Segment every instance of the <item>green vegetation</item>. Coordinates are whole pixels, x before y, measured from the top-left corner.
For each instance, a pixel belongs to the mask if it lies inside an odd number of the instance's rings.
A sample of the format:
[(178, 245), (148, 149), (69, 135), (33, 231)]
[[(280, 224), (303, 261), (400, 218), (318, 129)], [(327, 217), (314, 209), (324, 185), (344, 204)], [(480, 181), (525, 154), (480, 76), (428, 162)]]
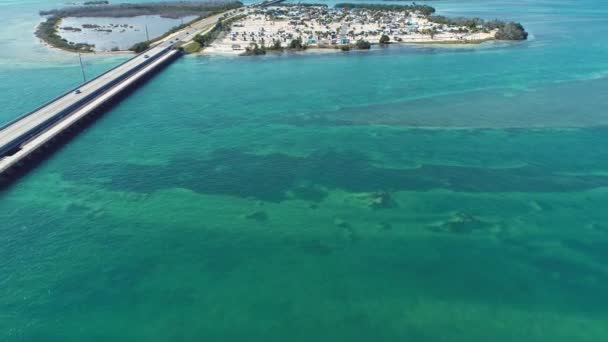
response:
[(238, 1), (216, 1), (194, 2), (185, 2), (131, 3), (115, 4), (102, 6), (94, 5), (69, 7), (44, 11), (40, 11), (40, 15), (51, 15), (64, 18), (67, 17), (131, 17), (145, 15), (158, 15), (170, 18), (178, 18), (188, 16), (207, 16), (238, 8), (244, 5)]
[(275, 40), (272, 46), (268, 48), (269, 50), (276, 51), (282, 51), (283, 49), (282, 45), (281, 44), (280, 40)]
[(431, 39), (434, 39), (435, 35), (439, 32), (438, 31), (436, 27), (434, 27), (430, 29), (425, 29), (421, 30), (421, 33), (425, 35), (429, 35)]
[(87, 6), (94, 5), (109, 5), (109, 1), (105, 0), (100, 0), (102, 1), (88, 1), (83, 3), (83, 5)]
[(202, 17), (197, 17), (197, 18), (187, 23), (176, 26), (166, 32), (162, 35), (151, 40), (147, 42), (140, 42), (133, 45), (129, 50), (138, 53), (148, 48), (153, 43), (161, 40), (174, 33), (184, 29), (188, 27), (192, 24), (204, 18)]
[(150, 42), (145, 41), (147, 42), (142, 42), (134, 44), (129, 50), (134, 52), (136, 53), (140, 53), (146, 50), (150, 47)]
[(345, 52), (350, 51), (350, 46), (348, 45), (341, 45), (340, 48), (340, 50)]
[(61, 22), (62, 18), (55, 16), (51, 16), (45, 21), (41, 23), (38, 27), (36, 31), (36, 36), (52, 46), (61, 49), (69, 51), (78, 52), (92, 52), (95, 45), (80, 43), (76, 44), (70, 42), (63, 38), (59, 36), (57, 31), (58, 27)]
[(201, 46), (198, 42), (194, 41), (192, 41), (187, 44), (186, 44), (181, 47), (184, 52), (188, 54), (199, 52), (201, 48)]
[(371, 44), (369, 41), (363, 40), (358, 40), (355, 44), (355, 48), (358, 49), (362, 50), (366, 49), (370, 49), (371, 48)]
[(496, 35), (496, 39), (503, 40), (527, 40), (528, 35), (523, 26), (519, 23), (496, 20), (487, 21), (480, 18), (451, 18), (443, 16), (430, 16), (429, 20), (435, 23), (444, 25), (465, 27), (469, 32), (482, 32), (480, 31), (489, 32), (490, 30), (499, 29)]
[(266, 54), (266, 50), (264, 46), (265, 45), (260, 46), (256, 43), (251, 43), (249, 47), (246, 47), (246, 48), (245, 52), (240, 55), (245, 56), (264, 55)]
[[(239, 15), (226, 20), (219, 19), (217, 24), (209, 31), (203, 34), (198, 34), (194, 37), (192, 42), (181, 47), (183, 51), (189, 54), (199, 52), (203, 47), (208, 46), (217, 38), (222, 31), (228, 31), (232, 22), (242, 19), (245, 15)], [(143, 51), (148, 48), (152, 42), (162, 39), (171, 34), (188, 27), (193, 22), (195, 22), (203, 18), (198, 18), (189, 23), (175, 27), (162, 36), (155, 39), (150, 42), (143, 42), (135, 44), (130, 50), (138, 53)]]
[[(496, 39), (501, 40), (527, 40), (528, 34), (520, 23), (502, 21), (498, 20), (486, 21), (480, 18), (452, 18), (431, 14), (435, 13), (435, 9), (431, 6), (414, 4), (410, 5), (395, 5), (373, 4), (343, 3), (335, 4), (335, 8), (354, 9), (362, 9), (382, 11), (397, 11), (416, 12), (428, 17), (430, 21), (440, 25), (457, 26), (461, 28), (456, 31), (464, 33), (467, 32), (477, 33), (475, 32), (489, 32), (492, 30), (497, 30)], [(432, 40), (439, 31), (435, 28), (424, 31), (421, 33), (430, 35)], [(387, 36), (383, 36), (380, 41), (381, 44), (387, 44), (391, 39)]]
[(210, 45), (218, 36), (222, 29), (222, 24), (220, 20), (217, 25), (209, 31), (205, 33), (201, 34), (197, 34), (193, 39), (193, 41), (197, 42), (201, 47), (202, 48)]
[(241, 19), (245, 17), (244, 15), (240, 15), (232, 17), (226, 20), (220, 19), (217, 23), (212, 29), (207, 32), (203, 34), (198, 34), (192, 39), (200, 45), (199, 49), (210, 45), (219, 35), (223, 31), (229, 31), (232, 23)]
[(430, 21), (438, 24), (454, 26), (460, 26), (468, 28), (472, 30), (478, 29), (481, 27), (485, 27), (492, 28), (492, 23), (497, 21), (487, 22), (480, 18), (450, 17), (443, 16), (439, 15), (433, 15), (428, 18)]
[(327, 4), (317, 3), (277, 3), (279, 4), (275, 4), (272, 6), (279, 7), (328, 7), (328, 5)]
[(163, 39), (171, 34), (184, 29), (194, 22), (211, 15), (223, 12), (244, 6), (240, 1), (178, 2), (173, 3), (169, 2), (126, 4), (109, 5), (108, 1), (89, 1), (83, 6), (45, 11), (40, 11), (40, 15), (49, 15), (46, 21), (40, 24), (36, 32), (36, 36), (55, 47), (69, 51), (86, 52), (93, 52), (94, 45), (81, 43), (77, 44), (71, 43), (59, 36), (57, 29), (62, 19), (66, 17), (130, 17), (142, 15), (160, 15), (164, 17), (177, 18), (197, 14), (197, 18), (185, 24), (176, 26), (161, 36), (147, 42), (135, 43), (129, 50), (139, 53), (149, 48), (151, 43)]
[(380, 39), (379, 42), (380, 44), (385, 45), (390, 43), (390, 37), (388, 35), (384, 34), (383, 34)]
[(303, 43), (301, 37), (296, 38), (298, 39), (294, 39), (290, 42), (289, 47), (289, 49), (294, 50), (305, 50), (306, 48), (306, 47)]
[(435, 8), (427, 5), (420, 5), (416, 4), (408, 5), (394, 5), (374, 4), (370, 4), (340, 3), (335, 5), (336, 8), (353, 9), (363, 9), (383, 11), (389, 11), (412, 12), (417, 12), (423, 15), (427, 16), (435, 13)]
[(520, 23), (509, 22), (500, 27), (496, 35), (496, 39), (501, 40), (527, 40), (528, 34)]

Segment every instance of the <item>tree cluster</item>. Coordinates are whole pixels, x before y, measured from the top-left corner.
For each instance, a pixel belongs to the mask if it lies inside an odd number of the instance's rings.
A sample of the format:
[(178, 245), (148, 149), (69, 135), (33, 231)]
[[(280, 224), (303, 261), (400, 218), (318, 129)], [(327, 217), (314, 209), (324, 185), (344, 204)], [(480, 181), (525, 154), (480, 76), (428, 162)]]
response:
[(66, 50), (70, 51), (83, 52), (92, 52), (95, 45), (83, 43), (72, 43), (67, 40), (59, 35), (57, 31), (58, 27), (61, 22), (62, 18), (57, 16), (51, 16), (45, 21), (40, 24), (37, 29), (35, 34), (39, 38), (43, 40), (47, 43), (55, 47)]
[(485, 31), (497, 29), (496, 39), (503, 40), (527, 40), (528, 34), (520, 23), (511, 22), (507, 22), (499, 20), (493, 20), (487, 21), (480, 18), (463, 18), (461, 17), (453, 18), (442, 16), (434, 15), (429, 17), (429, 20), (438, 24), (451, 26), (466, 27), (469, 31), (474, 32)]
[(289, 49), (296, 50), (301, 50), (306, 49), (306, 48), (302, 41), (301, 37), (299, 37), (297, 38), (292, 40), (289, 45)]
[(408, 5), (395, 5), (377, 4), (341, 3), (335, 4), (335, 8), (354, 9), (363, 9), (383, 11), (415, 12), (419, 13), (423, 15), (428, 16), (435, 13), (435, 8), (427, 5), (420, 5), (416, 4)]
[(371, 47), (371, 43), (368, 41), (364, 40), (360, 39), (362, 40), (358, 40), (355, 44), (355, 48), (358, 49), (363, 50), (372, 48)]
[(130, 50), (136, 53), (140, 53), (146, 50), (150, 47), (150, 43), (147, 41), (143, 42), (140, 42), (133, 45), (129, 50)]
[(510, 22), (499, 28), (498, 32), (496, 34), (496, 39), (503, 40), (527, 40), (528, 34), (520, 23)]
[(251, 43), (250, 46), (246, 47), (245, 52), (240, 55), (247, 56), (265, 55), (266, 54), (266, 50), (263, 44), (262, 46), (261, 46), (256, 43)]
[(171, 18), (178, 18), (186, 16), (206, 16), (214, 13), (218, 13), (244, 6), (240, 1), (228, 1), (209, 1), (187, 2), (183, 1), (175, 2), (135, 3), (109, 4), (101, 6), (97, 5), (79, 6), (75, 6), (45, 11), (40, 11), (40, 15), (55, 15), (61, 17), (131, 17), (145, 15), (158, 15)]

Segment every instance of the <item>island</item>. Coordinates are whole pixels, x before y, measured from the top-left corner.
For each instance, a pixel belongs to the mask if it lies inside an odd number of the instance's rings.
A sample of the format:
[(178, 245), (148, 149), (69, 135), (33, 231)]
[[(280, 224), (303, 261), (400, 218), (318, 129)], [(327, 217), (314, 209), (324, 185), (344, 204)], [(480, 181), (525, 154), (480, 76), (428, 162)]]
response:
[(238, 20), (234, 20), (228, 25), (222, 25), (222, 32), (216, 33), (214, 42), (202, 38), (200, 42), (206, 53), (253, 55), (264, 54), (269, 51), (320, 49), (335, 49), (341, 51), (348, 51), (352, 49), (370, 49), (372, 45), (405, 44), (478, 44), (483, 42), (499, 40), (510, 41), (527, 40), (528, 34), (520, 23), (497, 20), (488, 21), (478, 18), (453, 18), (436, 15), (435, 8), (427, 5), (413, 4), (409, 5), (348, 3), (339, 3), (332, 7), (322, 4), (278, 4), (263, 8), (249, 8)]
[(154, 38), (147, 37), (146, 24), (146, 38), (132, 44), (130, 51), (140, 52), (148, 48), (153, 42), (176, 32), (187, 30), (190, 24), (208, 16), (238, 9), (238, 15), (225, 15), (213, 27), (198, 34), (185, 44), (178, 44), (179, 48), (188, 53), (262, 55), (272, 51), (277, 52), (288, 50), (299, 51), (310, 49), (332, 49), (337, 51), (366, 50), (375, 45), (384, 46), (391, 44), (477, 44), (490, 41), (519, 41), (528, 39), (528, 34), (522, 25), (516, 22), (475, 18), (449, 17), (436, 14), (436, 9), (426, 4), (387, 4), (339, 3), (333, 6), (318, 4), (269, 2), (245, 7), (237, 1), (177, 2), (110, 4), (104, 1), (93, 1), (85, 5), (39, 12), (47, 18), (37, 29), (36, 35), (52, 46), (70, 51), (85, 52), (95, 51), (94, 43), (86, 41), (72, 42), (64, 37), (90, 30), (110, 33), (116, 30), (123, 32), (134, 27), (128, 23), (102, 25), (83, 23), (71, 25), (61, 25), (64, 20), (68, 21), (72, 18), (114, 18), (121, 19), (155, 15), (164, 18), (181, 18), (181, 25), (176, 25)]

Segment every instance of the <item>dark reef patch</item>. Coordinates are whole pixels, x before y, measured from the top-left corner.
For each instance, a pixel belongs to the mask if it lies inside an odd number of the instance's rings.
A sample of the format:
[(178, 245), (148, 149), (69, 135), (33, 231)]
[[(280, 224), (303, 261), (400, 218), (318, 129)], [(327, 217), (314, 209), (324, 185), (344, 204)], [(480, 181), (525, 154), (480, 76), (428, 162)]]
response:
[(244, 217), (247, 219), (253, 220), (261, 222), (264, 222), (268, 220), (268, 216), (266, 212), (262, 211), (255, 211), (255, 212), (248, 214)]
[(238, 150), (222, 149), (213, 152), (206, 158), (176, 158), (165, 166), (153, 166), (115, 163), (111, 164), (80, 164), (71, 168), (67, 166), (63, 176), (68, 180), (83, 181), (94, 175), (99, 179), (107, 179), (103, 184), (110, 189), (122, 191), (147, 192), (176, 187), (187, 188), (200, 193), (219, 194), (277, 202), (287, 199), (289, 192), (308, 200), (318, 201), (325, 195), (312, 188), (302, 188), (300, 184), (307, 183), (330, 189), (338, 188), (353, 192), (424, 191), (440, 188), (465, 192), (562, 192), (583, 191), (608, 185), (608, 177), (592, 175), (568, 175), (553, 172), (549, 169), (538, 166), (524, 166), (516, 168), (500, 169), (444, 165), (424, 165), (418, 168), (410, 169), (381, 168), (361, 153), (328, 151), (314, 153), (306, 157), (295, 157), (282, 154), (257, 155)]
[(298, 186), (290, 190), (291, 192), (296, 198), (309, 201), (318, 202), (322, 201), (327, 195), (327, 192), (317, 187), (313, 186)]
[(331, 254), (333, 251), (333, 247), (328, 244), (328, 243), (323, 241), (319, 239), (312, 239), (308, 240), (304, 240), (299, 242), (299, 248), (305, 252), (310, 254), (323, 256)]
[(578, 252), (591, 256), (599, 262), (604, 264), (608, 264), (608, 241), (587, 241), (575, 239), (566, 239), (562, 241), (565, 246)]

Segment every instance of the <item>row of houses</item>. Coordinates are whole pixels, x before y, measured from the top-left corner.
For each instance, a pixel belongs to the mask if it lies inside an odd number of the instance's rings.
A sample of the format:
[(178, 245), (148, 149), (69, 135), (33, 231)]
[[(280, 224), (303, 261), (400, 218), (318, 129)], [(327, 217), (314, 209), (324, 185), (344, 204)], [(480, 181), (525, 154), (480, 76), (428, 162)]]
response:
[(427, 39), (430, 31), (437, 35), (443, 35), (445, 39), (461, 39), (466, 30), (459, 27), (449, 27), (431, 22), (424, 16), (413, 13), (401, 11), (384, 11), (361, 9), (339, 9), (322, 6), (275, 6), (273, 7), (252, 9), (247, 13), (247, 17), (240, 22), (233, 24), (229, 37), (230, 41), (235, 45), (258, 43), (269, 45), (278, 42), (283, 46), (287, 46), (293, 39), (300, 38), (305, 45), (313, 46), (350, 44), (360, 40), (366, 40), (372, 43), (377, 43), (383, 35), (389, 36), (392, 41), (414, 41), (418, 39)]

